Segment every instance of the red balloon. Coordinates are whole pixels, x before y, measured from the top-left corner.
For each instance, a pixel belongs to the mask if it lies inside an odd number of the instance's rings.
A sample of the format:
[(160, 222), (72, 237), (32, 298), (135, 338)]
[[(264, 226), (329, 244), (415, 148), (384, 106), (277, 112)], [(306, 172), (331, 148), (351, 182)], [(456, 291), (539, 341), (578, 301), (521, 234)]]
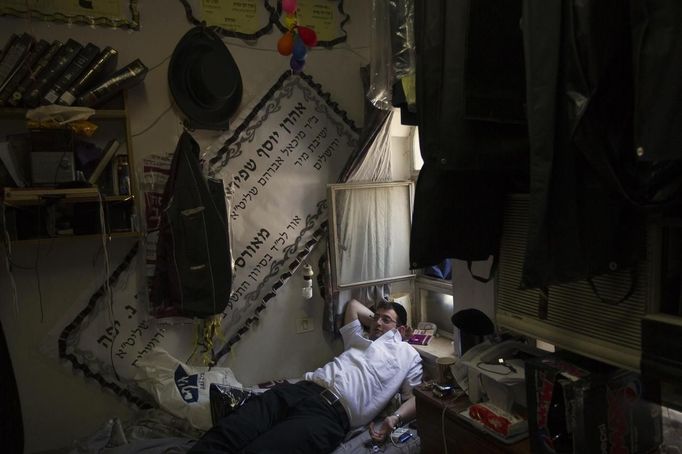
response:
[(293, 34), (289, 31), (281, 36), (277, 44), (277, 49), (280, 54), (286, 56), (291, 55), (293, 50), (294, 42)]
[(311, 47), (316, 46), (317, 42), (317, 37), (315, 31), (308, 27), (298, 26), (297, 30), (300, 37), (306, 46)]

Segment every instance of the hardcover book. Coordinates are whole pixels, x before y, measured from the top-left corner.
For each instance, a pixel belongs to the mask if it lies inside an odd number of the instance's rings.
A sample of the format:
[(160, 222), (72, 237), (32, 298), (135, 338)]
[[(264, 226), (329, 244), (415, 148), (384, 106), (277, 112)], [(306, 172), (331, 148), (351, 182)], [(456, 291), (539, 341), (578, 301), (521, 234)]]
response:
[(99, 47), (89, 42), (77, 55), (66, 69), (62, 73), (43, 98), (44, 103), (53, 105), (66, 90), (86, 69), (97, 56), (100, 51)]
[(9, 98), (8, 102), (11, 106), (16, 107), (21, 106), (23, 98), (27, 91), (38, 79), (62, 46), (60, 41), (55, 40), (40, 58), (36, 64), (29, 73), (19, 84)]
[(106, 47), (91, 63), (89, 67), (83, 72), (61, 96), (57, 102), (57, 104), (70, 106), (76, 101), (77, 97), (97, 83), (101, 82), (102, 79), (111, 75), (115, 69), (118, 57), (118, 51), (110, 47)]
[(0, 92), (0, 107), (3, 107), (9, 104), (9, 99), (22, 81), (33, 71), (42, 55), (46, 52), (49, 46), (48, 42), (44, 40), (39, 40), (32, 48), (29, 54), (15, 74)]
[(77, 98), (76, 104), (81, 106), (92, 107), (108, 100), (121, 91), (143, 81), (149, 69), (138, 59), (128, 65), (118, 70), (109, 78), (97, 86), (89, 90)]
[(2, 62), (0, 62), (0, 89), (2, 89), (11, 79), (27, 55), (35, 40), (31, 35), (24, 33), (17, 39), (12, 44), (5, 54), (3, 54)]
[(40, 102), (43, 96), (57, 79), (66, 69), (73, 60), (82, 47), (77, 41), (70, 39), (60, 49), (50, 62), (46, 70), (41, 73), (36, 81), (31, 87), (24, 98), (24, 104), (29, 107), (36, 107)]
[(2, 50), (0, 50), (0, 63), (4, 57), (9, 49), (14, 43), (18, 38), (18, 34), (14, 33), (8, 38), (8, 40)]

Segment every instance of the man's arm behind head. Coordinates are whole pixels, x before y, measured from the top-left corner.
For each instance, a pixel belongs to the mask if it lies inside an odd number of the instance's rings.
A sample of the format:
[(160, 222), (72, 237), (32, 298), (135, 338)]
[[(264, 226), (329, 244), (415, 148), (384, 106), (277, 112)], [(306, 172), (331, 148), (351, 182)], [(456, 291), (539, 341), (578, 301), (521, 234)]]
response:
[(357, 300), (351, 299), (347, 304), (345, 310), (344, 321), (344, 325), (346, 325), (357, 319), (363, 326), (368, 327), (370, 326), (372, 321), (373, 313), (370, 309)]

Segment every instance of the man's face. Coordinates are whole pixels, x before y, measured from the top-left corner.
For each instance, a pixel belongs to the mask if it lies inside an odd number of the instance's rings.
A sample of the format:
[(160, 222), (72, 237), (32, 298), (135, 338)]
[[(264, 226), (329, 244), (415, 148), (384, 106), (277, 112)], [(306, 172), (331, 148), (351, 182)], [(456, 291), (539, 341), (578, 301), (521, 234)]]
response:
[(397, 313), (392, 309), (378, 309), (374, 315), (372, 325), (370, 328), (369, 335), (370, 340), (375, 340), (385, 333), (397, 327)]

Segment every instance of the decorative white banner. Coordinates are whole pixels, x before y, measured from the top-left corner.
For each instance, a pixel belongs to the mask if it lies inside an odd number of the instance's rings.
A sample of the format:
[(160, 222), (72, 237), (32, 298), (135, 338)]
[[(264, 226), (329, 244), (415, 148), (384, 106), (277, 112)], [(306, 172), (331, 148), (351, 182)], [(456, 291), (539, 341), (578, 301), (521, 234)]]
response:
[[(321, 236), (327, 219), (326, 184), (336, 182), (347, 160), (358, 144), (358, 135), (354, 125), (309, 76), (286, 72), (257, 104), (248, 110), (249, 114), (209, 161), (209, 174), (224, 181), (227, 193), (235, 270), (231, 297), (222, 324), (228, 347), (233, 344), (253, 320), (252, 316), (260, 312), (297, 267), (303, 254), (307, 254)], [(227, 351), (224, 347), (218, 351), (216, 360)]]
[[(227, 340), (214, 351), (215, 361), (231, 348), (288, 278), (323, 235), (327, 217), (326, 185), (336, 181), (349, 156), (357, 145), (358, 136), (352, 123), (308, 76), (291, 74), (287, 71), (249, 112), (247, 116), (209, 161), (210, 176), (223, 179), (228, 192), (230, 225), (233, 242), (232, 247), (235, 268), (232, 297), (225, 311), (222, 327)], [(151, 403), (148, 394), (135, 384), (136, 362), (156, 347), (160, 347), (182, 362), (200, 363), (209, 346), (197, 345), (197, 325), (190, 319), (153, 319), (147, 312), (147, 277), (153, 269), (154, 249), (137, 243), (120, 263), (112, 263), (109, 281), (86, 284), (82, 295), (64, 317), (50, 332), (45, 347), (48, 353), (69, 363), (73, 369), (138, 406), (145, 407)], [(146, 227), (153, 233), (158, 215), (158, 196), (167, 177), (168, 156), (150, 156), (145, 161), (141, 185), (147, 199)], [(155, 237), (151, 234), (148, 240), (155, 245)]]
[(43, 349), (45, 353), (68, 363), (76, 373), (82, 374), (84, 378), (96, 381), (105, 389), (114, 393), (143, 408), (154, 404), (147, 394), (137, 386), (134, 377), (137, 373), (136, 362), (156, 347), (161, 347), (183, 361), (187, 361), (194, 347), (195, 335), (195, 325), (190, 319), (172, 319), (157, 320), (150, 317), (146, 309), (146, 286), (139, 243), (136, 243), (120, 264), (112, 263), (110, 278), (105, 282), (87, 284), (81, 297), (77, 298), (78, 303), (71, 308), (49, 333)]

